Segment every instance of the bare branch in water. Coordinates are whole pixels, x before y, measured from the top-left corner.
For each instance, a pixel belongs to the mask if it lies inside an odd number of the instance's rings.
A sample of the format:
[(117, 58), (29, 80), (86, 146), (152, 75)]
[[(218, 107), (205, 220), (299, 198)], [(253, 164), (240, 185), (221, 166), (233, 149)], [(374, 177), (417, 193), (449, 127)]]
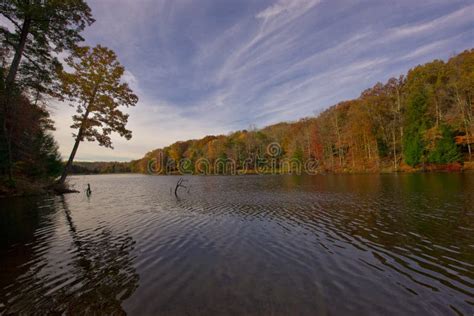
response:
[(177, 183), (174, 191), (175, 196), (178, 198), (178, 190), (179, 188), (183, 188), (188, 190), (187, 192), (189, 193), (189, 189), (188, 188), (187, 186), (183, 185), (183, 182), (188, 181), (182, 178), (180, 178)]

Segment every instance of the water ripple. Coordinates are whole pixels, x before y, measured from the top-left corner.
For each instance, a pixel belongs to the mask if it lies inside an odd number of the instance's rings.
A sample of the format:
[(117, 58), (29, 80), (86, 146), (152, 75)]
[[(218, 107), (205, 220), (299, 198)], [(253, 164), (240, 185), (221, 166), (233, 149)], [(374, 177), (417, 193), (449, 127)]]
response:
[(295, 177), (189, 177), (190, 192), (181, 191), (178, 200), (170, 191), (178, 177), (151, 177), (135, 175), (78, 177), (74, 178), (78, 189), (89, 182), (95, 189), (90, 199), (81, 194), (58, 198), (3, 201), (1, 216), (2, 229), (0, 255), (0, 314), (23, 313), (92, 313), (97, 310), (110, 314), (162, 314), (166, 315), (255, 314), (366, 314), (471, 315), (474, 302), (474, 217), (473, 209), (474, 175), (379, 175)]

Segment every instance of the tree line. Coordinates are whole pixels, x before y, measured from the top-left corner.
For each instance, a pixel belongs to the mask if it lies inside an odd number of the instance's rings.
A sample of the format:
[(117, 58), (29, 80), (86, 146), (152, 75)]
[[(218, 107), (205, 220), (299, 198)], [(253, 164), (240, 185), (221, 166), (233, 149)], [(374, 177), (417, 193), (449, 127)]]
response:
[(129, 162), (84, 162), (78, 161), (73, 163), (70, 169), (70, 174), (103, 174), (124, 173), (130, 173), (131, 171)]
[[(129, 140), (132, 134), (126, 127), (129, 115), (122, 112), (120, 107), (134, 106), (139, 99), (123, 81), (124, 68), (118, 61), (115, 52), (99, 44), (95, 47), (81, 46), (83, 30), (94, 22), (90, 8), (84, 0), (2, 0), (0, 4), (0, 13), (3, 21), (0, 29), (0, 195), (21, 192), (21, 186), (32, 183), (39, 183), (50, 186), (54, 183), (63, 186), (81, 141), (95, 141), (101, 146), (112, 148), (111, 133), (115, 132)], [(67, 102), (76, 109), (77, 114), (72, 117), (74, 133), (74, 146), (66, 165), (62, 163), (57, 145), (51, 133), (54, 128), (54, 123), (50, 117), (50, 106), (53, 100)]]
[[(316, 116), (302, 119), (296, 122), (280, 123), (260, 129), (253, 128), (218, 136), (209, 136), (196, 140), (180, 141), (166, 147), (149, 152), (143, 158), (130, 163), (131, 172), (149, 173), (150, 161), (160, 161), (160, 170), (179, 171), (178, 161), (186, 160), (189, 171), (194, 171), (195, 163), (203, 158), (210, 162), (211, 169), (216, 159), (234, 161), (237, 169), (248, 169), (248, 161), (269, 161), (274, 158), (301, 161), (312, 159), (317, 161), (319, 172), (375, 172), (409, 170), (456, 170), (473, 168), (474, 124), (474, 48), (454, 56), (447, 61), (437, 60), (415, 67), (402, 76), (390, 79), (385, 83), (378, 83), (366, 90), (356, 99), (338, 103)], [(276, 142), (281, 148), (276, 155), (268, 152), (268, 145)]]

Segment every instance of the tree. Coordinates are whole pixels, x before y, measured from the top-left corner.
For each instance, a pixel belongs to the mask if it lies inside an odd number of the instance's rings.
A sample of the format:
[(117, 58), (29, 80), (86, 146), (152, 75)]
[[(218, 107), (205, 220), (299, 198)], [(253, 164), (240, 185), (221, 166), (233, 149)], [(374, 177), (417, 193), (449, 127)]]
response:
[(408, 105), (407, 109), (406, 126), (405, 128), (406, 132), (404, 136), (404, 158), (406, 163), (411, 166), (415, 166), (421, 162), (423, 157), (424, 151), (423, 134), (426, 129), (425, 119), (426, 107), (426, 96), (422, 93), (417, 93), (412, 99)]
[[(13, 129), (17, 127), (17, 118), (21, 112), (13, 104), (20, 94), (32, 94), (37, 101), (43, 93), (48, 92), (55, 78), (56, 71), (61, 65), (56, 57), (60, 52), (70, 49), (83, 39), (79, 34), (85, 27), (93, 22), (89, 6), (82, 0), (2, 0), (0, 4), (0, 14), (12, 25), (8, 26), (0, 26), (1, 56), (5, 65), (5, 75), (4, 79), (5, 92), (1, 97), (2, 114), (0, 118), (2, 127), (1, 134), (2, 150), (6, 151), (8, 176), (11, 184), (13, 183), (12, 172), (13, 161), (12, 142)], [(20, 79), (17, 74), (21, 74)]]
[(454, 102), (455, 105), (453, 111), (455, 114), (455, 121), (464, 134), (463, 141), (462, 143), (467, 147), (469, 160), (472, 161), (472, 143), (474, 143), (473, 134), (474, 136), (474, 49), (464, 51), (464, 52), (450, 59), (448, 63), (449, 66), (450, 78), (449, 86), (455, 101)]
[[(11, 130), (9, 136), (13, 143), (12, 150), (14, 163), (12, 168), (17, 175), (21, 175), (31, 180), (44, 179), (57, 177), (60, 173), (62, 166), (57, 144), (50, 133), (54, 128), (48, 112), (44, 107), (31, 102), (28, 98), (21, 94), (14, 94), (11, 97), (18, 111), (21, 115), (15, 117), (15, 123), (18, 128)], [(5, 175), (9, 168), (7, 152), (2, 150), (0, 153), (0, 172)], [(0, 67), (0, 97), (4, 97), (4, 86), (1, 74), (2, 70)], [(11, 121), (13, 117), (8, 117), (6, 120)], [(2, 145), (5, 143), (5, 139), (1, 139)]]
[(454, 141), (453, 133), (449, 126), (445, 125), (441, 125), (440, 130), (440, 134), (433, 149), (430, 153), (428, 158), (429, 162), (443, 164), (455, 162), (460, 160), (461, 156), (457, 147)]
[(7, 89), (12, 87), (18, 73), (23, 56), (26, 60), (25, 69), (27, 74), (35, 73), (37, 78), (46, 73), (55, 75), (50, 66), (57, 62), (55, 55), (65, 50), (71, 49), (79, 42), (83, 40), (80, 33), (86, 26), (94, 22), (90, 9), (86, 2), (82, 0), (2, 0), (0, 6), (0, 12), (13, 26), (13, 31), (4, 26), (0, 27), (0, 32), (3, 45), (11, 48), (14, 52), (5, 82)]
[(402, 92), (404, 88), (405, 80), (404, 76), (400, 76), (399, 78), (390, 78), (385, 87), (388, 94), (388, 101), (390, 104), (390, 115), (391, 119), (388, 125), (390, 130), (394, 169), (397, 170), (398, 168), (398, 158), (401, 154), (401, 144), (403, 137), (402, 107), (403, 99)]
[(128, 107), (136, 105), (138, 98), (132, 91), (127, 84), (121, 81), (125, 69), (117, 60), (117, 55), (111, 50), (100, 45), (93, 48), (87, 47), (77, 47), (71, 56), (66, 59), (66, 63), (74, 71), (70, 73), (64, 71), (60, 73), (62, 95), (71, 102), (71, 106), (75, 107), (78, 114), (73, 116), (73, 123), (70, 127), (78, 130), (76, 134), (72, 134), (75, 138), (75, 143), (69, 158), (59, 182), (64, 183), (75, 156), (80, 142), (85, 139), (89, 141), (97, 141), (99, 145), (109, 148), (113, 148), (110, 136), (113, 131), (129, 140), (132, 136), (132, 132), (125, 127), (128, 120), (128, 114), (124, 114), (118, 107), (123, 106)]

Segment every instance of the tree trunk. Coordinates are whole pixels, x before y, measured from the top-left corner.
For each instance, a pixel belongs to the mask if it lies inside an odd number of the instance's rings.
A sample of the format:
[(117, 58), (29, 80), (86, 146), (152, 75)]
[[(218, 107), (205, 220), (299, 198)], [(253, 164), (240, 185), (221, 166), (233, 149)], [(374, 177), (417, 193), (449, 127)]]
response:
[(94, 89), (94, 90), (88, 105), (84, 114), (83, 119), (76, 138), (74, 146), (71, 152), (70, 156), (61, 176), (61, 177), (58, 182), (60, 184), (64, 184), (66, 178), (71, 167), (78, 148), (79, 144), (82, 140), (83, 133), (86, 126), (88, 116), (90, 112), (91, 106), (93, 105), (98, 88), (97, 85)]
[(439, 107), (437, 102), (435, 102), (436, 106), (436, 127), (440, 126), (439, 125)]
[(342, 149), (342, 144), (339, 128), (338, 119), (338, 115), (336, 111), (335, 116), (335, 123), (337, 139), (338, 144), (337, 145), (338, 154), (339, 160), (339, 164), (341, 168), (343, 164)]
[(395, 127), (394, 125), (394, 128), (392, 130), (392, 136), (393, 148), (393, 152), (394, 166), (395, 172), (398, 168), (397, 167), (397, 161), (396, 144)]
[(469, 129), (468, 123), (465, 121), (464, 121), (466, 137), (467, 146), (468, 150), (469, 157), (469, 161), (472, 161), (472, 154), (471, 143), (471, 139)]
[(66, 178), (70, 168), (71, 167), (78, 148), (80, 143), (82, 139), (83, 133), (89, 112), (89, 107), (85, 112), (82, 123), (77, 135), (74, 146), (70, 155), (70, 156), (59, 181), (60, 184), (64, 184)]
[(10, 66), (8, 74), (5, 82), (6, 84), (7, 91), (11, 89), (15, 80), (18, 70), (23, 53), (26, 45), (27, 37), (28, 36), (31, 24), (31, 18), (26, 18), (22, 26), (18, 45), (16, 48), (14, 57)]
[(4, 111), (2, 121), (2, 127), (6, 145), (7, 157), (7, 165), (8, 179), (11, 185), (12, 182), (13, 184), (12, 163), (12, 157), (11, 142), (11, 138), (9, 134), (9, 130), (7, 124), (7, 113), (6, 102), (4, 105)]
[[(21, 29), (20, 37), (18, 45), (15, 50), (15, 54), (9, 69), (9, 71), (5, 81), (5, 98), (3, 101), (3, 109), (4, 115), (2, 125), (2, 127), (6, 143), (7, 159), (8, 178), (10, 183), (13, 183), (13, 174), (12, 169), (13, 165), (12, 148), (12, 142), (11, 138), (12, 130), (12, 126), (9, 126), (8, 121), (9, 115), (9, 111), (14, 84), (17, 72), (18, 72), (19, 66), (24, 50), (31, 23), (31, 19), (26, 18)], [(9, 121), (13, 122), (14, 118)]]
[(462, 121), (464, 126), (466, 137), (466, 142), (468, 150), (469, 157), (469, 161), (473, 160), (472, 159), (472, 152), (470, 142), (470, 137), (469, 128), (470, 122), (468, 122), (469, 119), (466, 114), (466, 110), (460, 96), (456, 85), (456, 96), (458, 104), (460, 108), (462, 117)]
[(400, 139), (400, 147), (401, 155), (403, 155), (403, 140), (404, 136), (403, 129), (403, 123), (401, 117), (401, 100), (400, 89), (397, 87), (396, 91), (397, 95), (397, 124), (399, 125)]

